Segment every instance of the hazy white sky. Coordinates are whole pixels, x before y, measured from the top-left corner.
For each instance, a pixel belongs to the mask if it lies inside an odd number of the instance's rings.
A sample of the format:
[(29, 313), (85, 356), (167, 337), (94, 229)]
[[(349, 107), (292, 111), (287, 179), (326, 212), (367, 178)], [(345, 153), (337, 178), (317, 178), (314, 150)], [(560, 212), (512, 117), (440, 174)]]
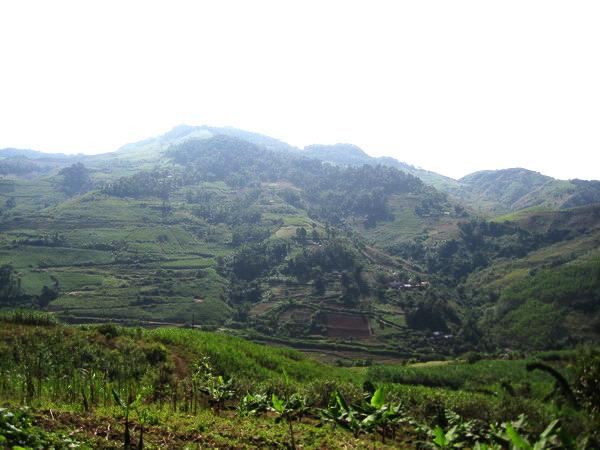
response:
[(476, 170), (522, 166), (561, 178), (600, 178), (600, 1), (348, 1), (79, 1), (0, 1), (0, 148), (10, 146), (50, 151), (95, 153), (114, 150), (125, 143), (163, 133), (178, 123), (234, 126), (271, 135), (298, 146), (314, 143), (352, 142), (373, 155), (388, 155), (456, 178)]

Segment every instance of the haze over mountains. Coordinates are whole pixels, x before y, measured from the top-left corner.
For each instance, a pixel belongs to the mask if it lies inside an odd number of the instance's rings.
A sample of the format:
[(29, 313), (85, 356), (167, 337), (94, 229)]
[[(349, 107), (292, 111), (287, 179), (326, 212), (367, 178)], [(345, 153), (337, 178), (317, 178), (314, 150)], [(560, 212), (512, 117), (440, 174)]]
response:
[(391, 157), (373, 157), (357, 146), (350, 144), (340, 144), (328, 145), (314, 144), (301, 149), (269, 136), (229, 127), (218, 127), (181, 125), (160, 136), (125, 145), (113, 153), (98, 155), (69, 155), (11, 148), (0, 149), (0, 157), (10, 158), (23, 157), (41, 160), (65, 160), (98, 161), (104, 158), (126, 158), (137, 157), (150, 162), (171, 145), (193, 138), (204, 138), (216, 135), (224, 135), (239, 138), (273, 151), (290, 153), (316, 159), (336, 165), (344, 166), (381, 165), (395, 168), (420, 178), (423, 182), (449, 194), (480, 213), (506, 213), (532, 207), (568, 208), (593, 203), (600, 201), (600, 182), (595, 180), (560, 180), (523, 168), (484, 170), (467, 175), (457, 180), (431, 171), (408, 164)]

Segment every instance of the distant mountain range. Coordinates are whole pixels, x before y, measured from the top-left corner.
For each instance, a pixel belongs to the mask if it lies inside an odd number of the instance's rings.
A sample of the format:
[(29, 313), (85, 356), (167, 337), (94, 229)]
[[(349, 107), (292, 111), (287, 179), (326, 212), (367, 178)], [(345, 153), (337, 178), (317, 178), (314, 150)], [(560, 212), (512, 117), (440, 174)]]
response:
[(371, 157), (358, 147), (351, 144), (337, 144), (335, 145), (312, 145), (305, 148), (304, 152), (307, 156), (338, 165), (357, 166), (364, 164), (376, 165), (380, 164), (396, 168), (416, 176), (426, 183), (453, 196), (475, 210), (486, 213), (506, 213), (532, 207), (567, 208), (600, 202), (600, 181), (570, 180), (559, 180), (527, 169), (519, 168), (481, 171), (470, 174), (457, 180), (407, 164), (390, 157)]
[(31, 159), (68, 159), (73, 158), (73, 155), (69, 155), (61, 153), (47, 153), (39, 151), (28, 149), (9, 148), (0, 149), (0, 157), (4, 158), (17, 157), (25, 157)]
[(343, 143), (331, 145), (314, 144), (301, 149), (269, 136), (229, 127), (217, 127), (181, 125), (160, 136), (125, 145), (115, 152), (102, 155), (87, 156), (82, 154), (76, 156), (59, 153), (47, 153), (26, 149), (5, 148), (0, 150), (0, 157), (6, 158), (23, 157), (34, 160), (57, 160), (65, 163), (72, 160), (143, 160), (151, 163), (172, 145), (191, 139), (197, 138), (201, 139), (219, 135), (234, 137), (260, 146), (268, 150), (312, 158), (340, 166), (358, 167), (364, 165), (382, 165), (395, 168), (420, 178), (425, 183), (448, 194), (475, 212), (486, 214), (503, 214), (534, 207), (543, 208), (568, 208), (600, 202), (600, 181), (570, 180), (560, 180), (523, 168), (478, 171), (468, 175), (458, 180), (408, 164), (391, 157), (372, 157), (356, 145)]

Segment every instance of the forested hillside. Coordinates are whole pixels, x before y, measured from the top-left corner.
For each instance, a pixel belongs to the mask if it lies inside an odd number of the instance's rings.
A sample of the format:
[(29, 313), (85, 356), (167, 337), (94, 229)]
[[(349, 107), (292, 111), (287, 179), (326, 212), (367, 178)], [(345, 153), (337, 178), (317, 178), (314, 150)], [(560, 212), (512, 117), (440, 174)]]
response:
[(391, 157), (371, 157), (360, 148), (350, 144), (337, 144), (335, 145), (312, 145), (305, 148), (303, 154), (324, 161), (343, 166), (382, 165), (393, 167), (414, 175), (424, 182), (450, 195), (466, 207), (481, 214), (490, 215), (503, 214), (533, 207), (555, 208), (566, 209), (600, 202), (600, 182), (581, 180), (558, 180), (527, 169), (519, 168), (475, 172), (457, 180), (401, 162)]
[[(255, 340), (289, 344), (348, 365), (364, 359), (433, 358), (472, 350), (561, 348), (596, 341), (600, 335), (596, 269), (600, 221), (595, 191), (597, 182), (560, 182), (530, 171), (516, 170), (477, 173), (458, 181), (426, 177), (428, 172), (397, 162), (372, 158), (353, 145), (311, 146), (301, 151), (276, 139), (236, 129), (181, 126), (163, 135), (125, 146), (116, 152), (95, 156), (51, 154), (7, 149), (0, 162), (2, 297), (4, 307), (27, 307), (47, 310), (73, 322), (116, 320), (126, 323), (190, 325), (211, 329), (222, 328)], [(512, 215), (494, 216), (490, 213), (520, 210)]]
[(484, 210), (494, 213), (501, 213), (535, 207), (555, 208), (566, 209), (600, 202), (600, 181), (572, 180), (559, 180), (524, 169), (507, 169), (503, 170), (476, 172), (460, 179), (461, 188), (455, 192), (456, 196)]

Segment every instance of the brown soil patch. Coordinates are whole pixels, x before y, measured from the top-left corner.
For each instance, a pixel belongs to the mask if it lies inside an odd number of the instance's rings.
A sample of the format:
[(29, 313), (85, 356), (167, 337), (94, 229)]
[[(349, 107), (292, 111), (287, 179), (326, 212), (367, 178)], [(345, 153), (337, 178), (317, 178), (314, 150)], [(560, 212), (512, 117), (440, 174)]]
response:
[(325, 313), (325, 324), (327, 328), (327, 333), (329, 337), (368, 339), (373, 335), (370, 327), (369, 320), (366, 316), (338, 313)]
[(258, 316), (266, 313), (273, 308), (276, 304), (277, 303), (261, 303), (254, 305), (251, 309), (249, 313), (252, 315)]

